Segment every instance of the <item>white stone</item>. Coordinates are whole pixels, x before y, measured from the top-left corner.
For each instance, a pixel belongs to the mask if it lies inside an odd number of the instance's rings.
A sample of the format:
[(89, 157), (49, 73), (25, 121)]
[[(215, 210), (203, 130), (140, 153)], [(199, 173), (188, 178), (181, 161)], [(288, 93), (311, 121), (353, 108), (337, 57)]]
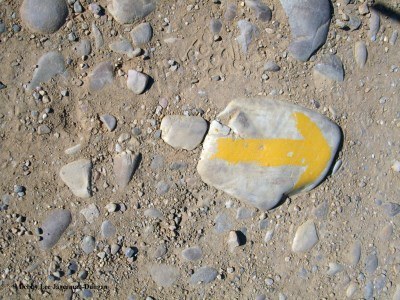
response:
[(196, 148), (202, 141), (207, 130), (207, 122), (202, 118), (198, 116), (189, 116), (171, 115), (163, 118), (161, 123), (162, 139), (168, 144), (173, 147), (177, 149), (181, 149), (192, 150)]
[(292, 251), (295, 252), (306, 252), (310, 250), (318, 241), (319, 240), (314, 222), (310, 220), (298, 227), (292, 245)]
[(84, 159), (79, 160), (75, 161), (63, 166), (60, 170), (59, 176), (62, 180), (69, 188), (74, 195), (78, 197), (85, 198), (89, 198), (91, 195), (91, 174), (92, 164), (90, 160)]
[(98, 218), (100, 213), (98, 209), (94, 203), (91, 204), (81, 210), (80, 212), (85, 218), (87, 222), (92, 223)]
[(128, 73), (127, 86), (131, 91), (138, 95), (143, 93), (145, 90), (149, 81), (149, 76), (135, 70), (128, 70)]
[[(231, 102), (218, 118), (232, 130), (227, 136), (225, 130), (221, 132), (221, 124), (212, 120), (208, 134), (204, 140), (202, 153), (197, 169), (203, 181), (239, 199), (247, 202), (263, 210), (267, 210), (276, 206), (285, 196), (312, 189), (322, 181), (329, 170), (339, 145), (341, 136), (339, 128), (327, 118), (310, 110), (291, 104), (266, 98), (257, 98), (253, 99), (239, 99)], [(234, 152), (231, 147), (238, 147)], [(277, 146), (282, 145), (282, 150)]]

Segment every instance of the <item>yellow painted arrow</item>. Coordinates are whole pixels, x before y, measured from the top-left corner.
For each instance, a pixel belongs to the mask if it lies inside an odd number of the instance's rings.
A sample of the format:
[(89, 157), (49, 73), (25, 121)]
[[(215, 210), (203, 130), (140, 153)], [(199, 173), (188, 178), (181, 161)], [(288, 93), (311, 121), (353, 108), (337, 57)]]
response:
[(217, 151), (210, 159), (221, 159), (233, 164), (244, 163), (255, 163), (260, 166), (270, 167), (289, 166), (297, 166), (306, 167), (293, 189), (299, 189), (314, 182), (319, 177), (326, 167), (331, 157), (331, 149), (324, 136), (318, 126), (304, 114), (299, 112), (292, 114), (296, 120), (298, 132), (303, 136), (303, 140), (283, 139), (234, 139), (225, 137), (217, 139)]

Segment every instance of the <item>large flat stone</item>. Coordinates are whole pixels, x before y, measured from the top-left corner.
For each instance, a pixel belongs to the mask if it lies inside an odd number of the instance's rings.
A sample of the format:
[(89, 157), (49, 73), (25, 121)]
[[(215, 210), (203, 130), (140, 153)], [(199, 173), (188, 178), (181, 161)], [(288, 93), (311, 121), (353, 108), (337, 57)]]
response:
[(303, 191), (309, 191), (321, 182), (329, 170), (340, 143), (341, 135), (338, 126), (324, 116), (299, 106), (266, 98), (256, 98), (254, 99), (240, 99), (232, 101), (218, 117), (222, 122), (213, 121), (203, 144), (203, 150), (197, 169), (203, 181), (239, 199), (247, 202), (263, 210), (267, 210), (276, 206), (285, 195), (291, 195)]

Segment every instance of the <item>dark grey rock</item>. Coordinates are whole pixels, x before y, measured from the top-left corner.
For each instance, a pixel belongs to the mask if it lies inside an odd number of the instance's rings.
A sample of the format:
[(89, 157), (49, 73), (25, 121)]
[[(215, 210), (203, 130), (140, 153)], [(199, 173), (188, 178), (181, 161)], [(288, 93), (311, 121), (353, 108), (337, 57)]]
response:
[(195, 271), (195, 273), (190, 277), (189, 282), (191, 284), (197, 284), (201, 283), (206, 284), (211, 282), (215, 280), (218, 274), (217, 270), (216, 269), (212, 267), (204, 266), (205, 267), (201, 267)]
[(66, 20), (68, 16), (68, 10), (67, 3), (63, 0), (24, 0), (21, 6), (20, 11), (21, 18), (23, 22), (30, 30), (35, 32), (48, 34), (55, 32), (62, 27)]
[(113, 237), (116, 233), (116, 230), (114, 226), (109, 220), (106, 220), (102, 223), (101, 228), (101, 233), (104, 238), (109, 238)]
[(222, 28), (222, 22), (218, 19), (213, 19), (215, 18), (211, 19), (210, 24), (210, 31), (215, 35), (219, 34)]
[(326, 42), (331, 16), (330, 0), (280, 0), (285, 12), (288, 17), (291, 30), (291, 34), (293, 39), (289, 47), (289, 51), (295, 59), (302, 61), (307, 61), (314, 52)]
[(68, 227), (72, 220), (71, 212), (69, 210), (57, 209), (49, 214), (44, 221), (41, 227), (43, 231), (42, 239), (39, 243), (40, 247), (44, 250), (48, 250), (52, 248), (58, 241), (61, 237), (64, 232)]

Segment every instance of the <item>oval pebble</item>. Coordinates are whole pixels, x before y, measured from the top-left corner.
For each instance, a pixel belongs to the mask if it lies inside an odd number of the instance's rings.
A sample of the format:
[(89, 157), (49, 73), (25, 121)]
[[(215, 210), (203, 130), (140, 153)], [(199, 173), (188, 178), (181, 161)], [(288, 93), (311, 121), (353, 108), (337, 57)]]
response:
[(375, 41), (376, 39), (377, 34), (380, 28), (380, 17), (378, 12), (374, 9), (372, 9), (371, 12), (371, 14), (369, 22), (369, 30), (368, 35), (371, 40), (371, 41)]
[(140, 46), (149, 42), (150, 42), (151, 38), (152, 38), (153, 32), (152, 26), (148, 23), (142, 23), (133, 28), (130, 33), (132, 41), (135, 46)]
[(215, 280), (218, 274), (218, 273), (216, 269), (212, 267), (204, 266), (205, 267), (201, 267), (194, 272), (190, 278), (189, 281), (190, 284), (200, 284), (198, 283), (206, 284), (211, 282)]
[(40, 242), (40, 246), (43, 250), (47, 250), (52, 248), (58, 241), (64, 232), (68, 227), (72, 220), (71, 212), (68, 210), (58, 209), (53, 211), (47, 216), (42, 225), (41, 228), (43, 232), (42, 238), (43, 238)]
[(363, 68), (365, 66), (367, 59), (367, 48), (365, 42), (361, 41), (359, 41), (355, 43), (354, 54), (355, 60), (359, 68)]
[(202, 249), (196, 246), (195, 247), (191, 247), (183, 250), (182, 253), (182, 257), (187, 260), (190, 261), (194, 261), (199, 260), (202, 256)]
[(135, 70), (128, 70), (128, 73), (127, 86), (133, 93), (138, 95), (143, 93), (145, 90), (149, 81), (149, 76), (143, 73), (139, 72)]
[(106, 220), (102, 223), (101, 228), (101, 233), (104, 238), (109, 238), (113, 237), (116, 233), (116, 230), (114, 226), (109, 220)]
[(365, 269), (368, 274), (370, 274), (374, 273), (378, 266), (378, 257), (375, 255), (377, 254), (372, 253), (366, 258), (365, 265)]
[(139, 0), (111, 0), (107, 8), (112, 16), (121, 24), (130, 24), (142, 18), (143, 18), (149, 14), (155, 9), (156, 5), (156, 0), (137, 1)]
[(212, 18), (214, 19), (211, 19), (210, 24), (210, 31), (215, 35), (219, 34), (222, 28), (222, 22), (220, 20), (216, 19)]
[(68, 10), (67, 3), (63, 0), (24, 0), (20, 8), (20, 13), (22, 22), (28, 27), (31, 31), (39, 33), (50, 34), (55, 32), (61, 28), (66, 21), (68, 14)]
[(87, 254), (89, 254), (94, 251), (95, 247), (95, 238), (91, 236), (86, 236), (82, 239), (81, 246), (82, 250)]
[(347, 260), (350, 265), (352, 266), (356, 266), (358, 263), (360, 259), (361, 255), (361, 242), (357, 240), (350, 246), (347, 256)]

